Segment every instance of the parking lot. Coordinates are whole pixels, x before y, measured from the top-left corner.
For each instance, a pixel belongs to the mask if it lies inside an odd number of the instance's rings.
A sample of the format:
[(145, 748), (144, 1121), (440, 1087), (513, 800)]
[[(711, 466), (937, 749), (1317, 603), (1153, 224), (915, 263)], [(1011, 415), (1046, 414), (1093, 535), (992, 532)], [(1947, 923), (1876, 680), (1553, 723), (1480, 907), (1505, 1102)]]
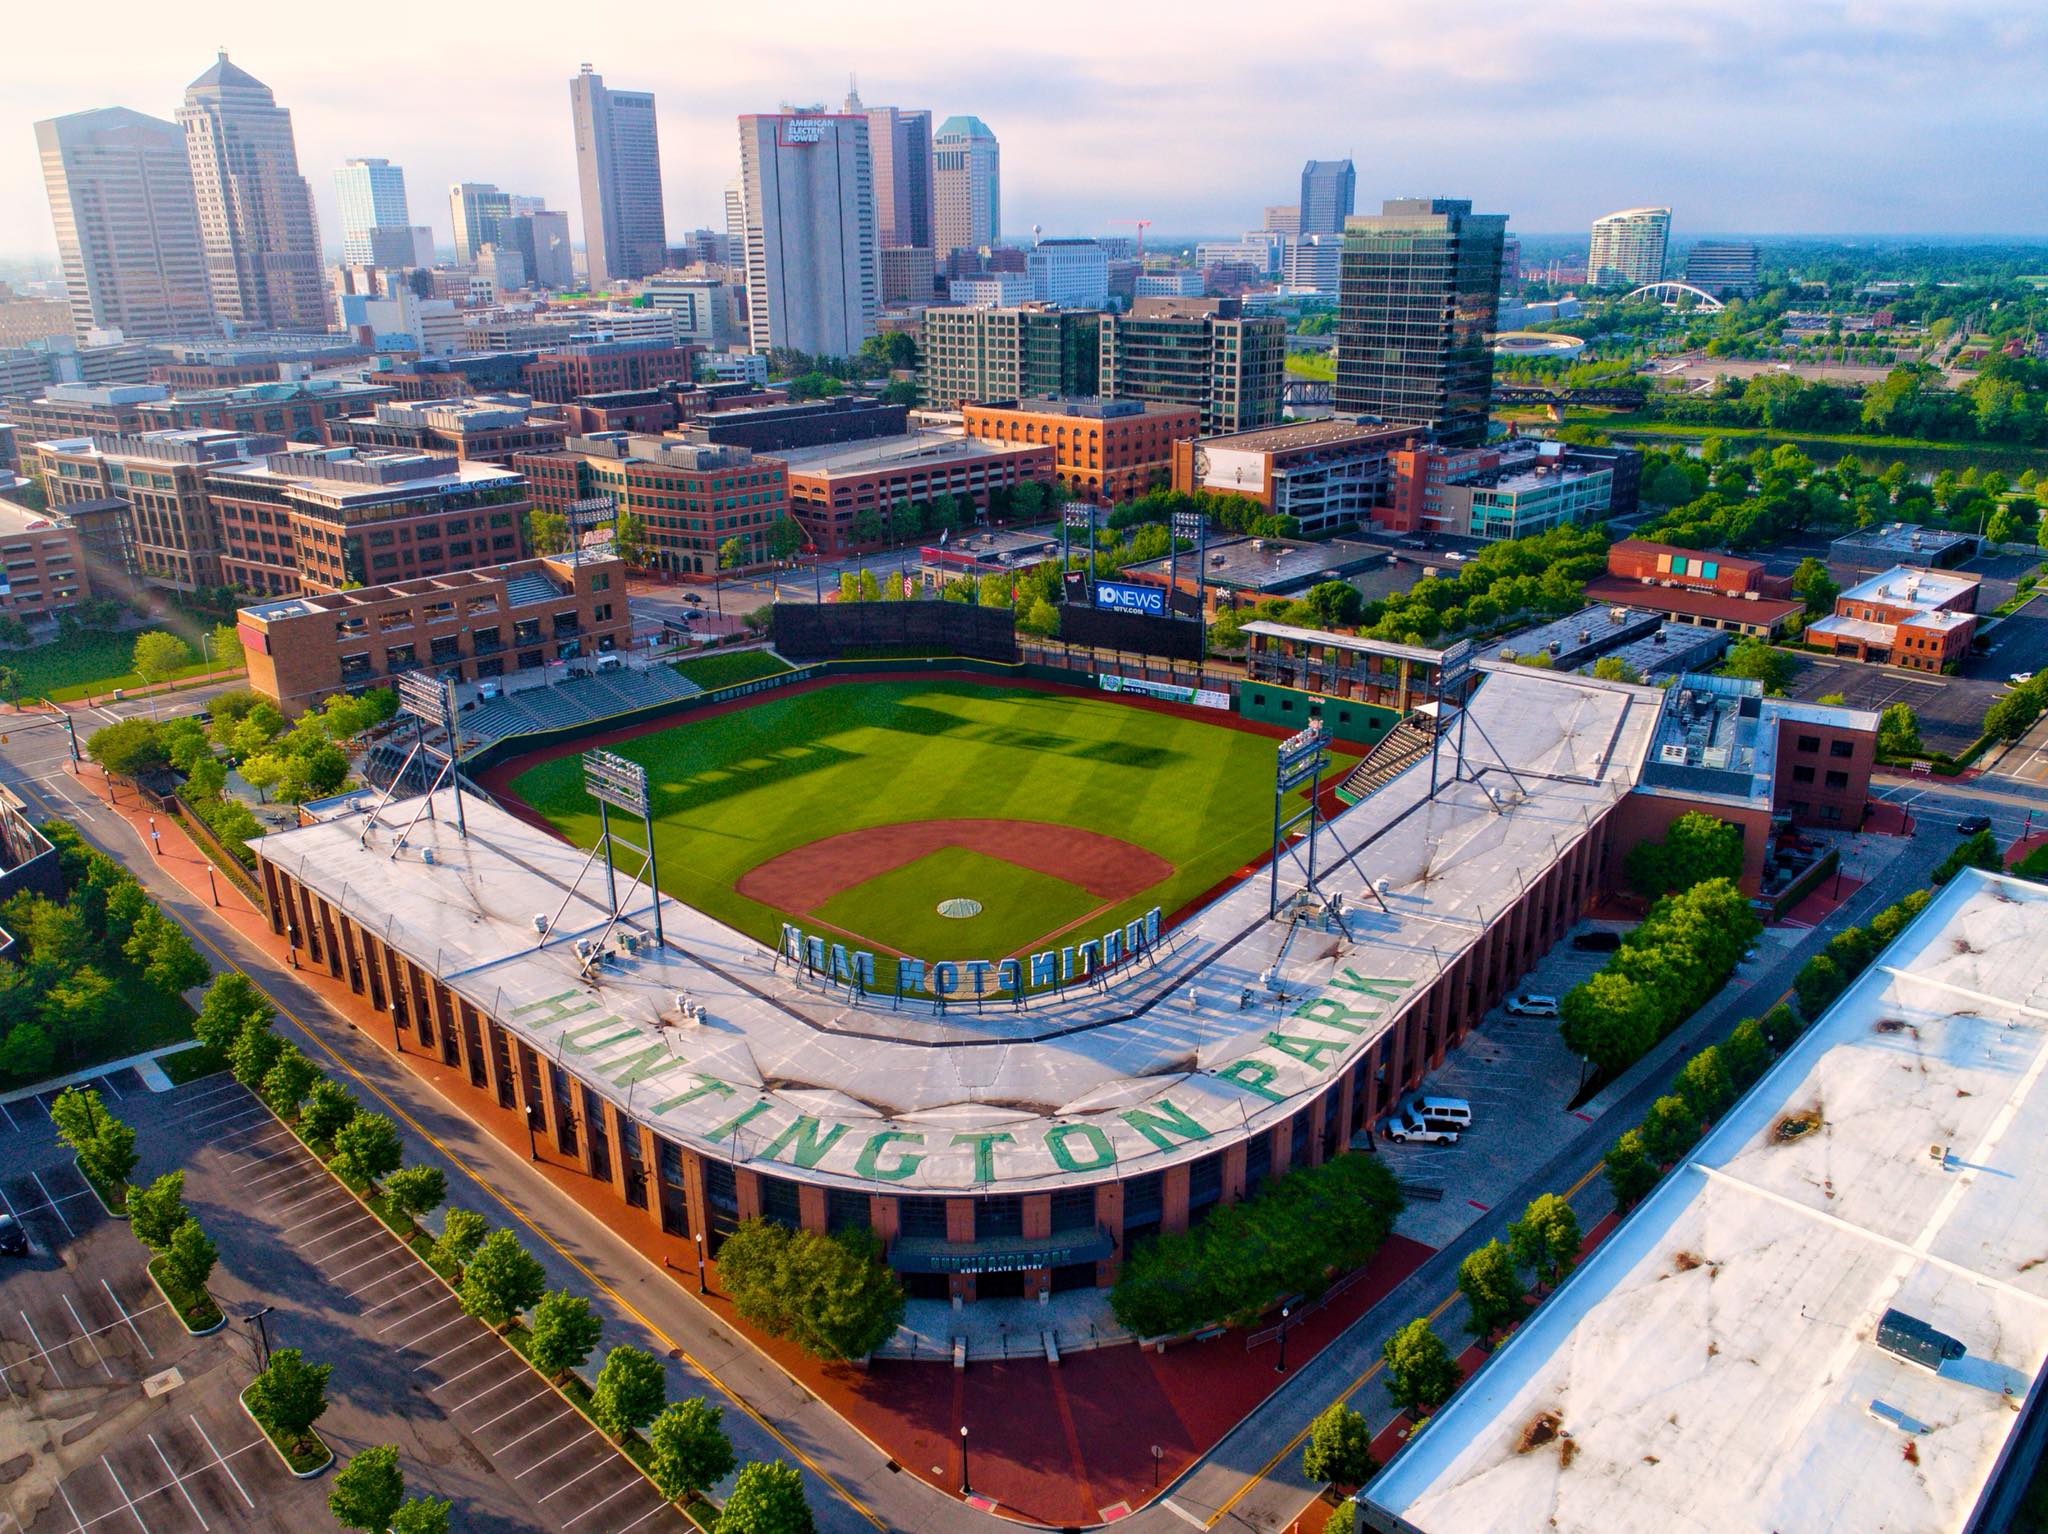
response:
[(1890, 666), (1801, 655), (1798, 673), (1787, 688), (1787, 696), (1809, 702), (1826, 695), (1841, 694), (1846, 706), (1881, 712), (1885, 707), (1902, 702), (1912, 708), (1920, 723), (1922, 743), (1930, 751), (1963, 752), (1980, 734), (1985, 711), (2005, 688), (2004, 681), (1967, 677), (1931, 677)]
[(106, 1528), (148, 1534), (325, 1527), (324, 1491), (290, 1476), (238, 1404), (237, 1393), (252, 1375), (250, 1351), (233, 1331), (196, 1339), (187, 1334), (144, 1272), (146, 1254), (122, 1223), (106, 1216), (29, 1099), (0, 1121), (0, 1203), (23, 1223), (33, 1250), (0, 1269), (0, 1530), (30, 1534), (81, 1534)]

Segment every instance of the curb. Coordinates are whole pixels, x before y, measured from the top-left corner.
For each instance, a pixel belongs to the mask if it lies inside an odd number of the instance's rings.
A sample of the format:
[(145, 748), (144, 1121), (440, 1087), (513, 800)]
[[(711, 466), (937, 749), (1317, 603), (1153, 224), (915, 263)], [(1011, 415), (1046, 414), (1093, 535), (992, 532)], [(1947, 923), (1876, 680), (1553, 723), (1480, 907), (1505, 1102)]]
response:
[(91, 1177), (85, 1173), (78, 1156), (74, 1154), (72, 1164), (93, 1194), (102, 1209), (111, 1218), (125, 1220), (130, 1217), (125, 1208), (116, 1209), (108, 1203)]
[(189, 1336), (200, 1337), (212, 1335), (225, 1328), (229, 1319), (216, 1303), (215, 1308), (222, 1318), (211, 1326), (201, 1329), (195, 1329), (186, 1322), (176, 1303), (168, 1293), (161, 1281), (155, 1273), (153, 1265), (155, 1260), (154, 1256), (145, 1266), (145, 1272), (157, 1290)]
[(335, 1458), (334, 1451), (314, 1429), (313, 1436), (327, 1451), (327, 1456), (322, 1462), (310, 1469), (302, 1471), (293, 1469), (281, 1448), (277, 1445), (270, 1432), (254, 1415), (246, 1400), (245, 1391), (238, 1394), (238, 1401), (245, 1413), (262, 1434), (263, 1439), (287, 1470), (294, 1478), (304, 1481), (316, 1478), (333, 1465)]

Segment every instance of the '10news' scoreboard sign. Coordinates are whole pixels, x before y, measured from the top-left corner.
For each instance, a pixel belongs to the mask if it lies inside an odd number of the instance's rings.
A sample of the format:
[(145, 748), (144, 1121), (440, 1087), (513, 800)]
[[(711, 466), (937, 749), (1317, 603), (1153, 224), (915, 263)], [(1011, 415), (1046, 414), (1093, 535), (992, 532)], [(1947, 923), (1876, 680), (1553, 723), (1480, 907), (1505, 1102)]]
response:
[(1095, 605), (1100, 609), (1133, 613), (1147, 616), (1162, 617), (1166, 614), (1166, 591), (1162, 588), (1119, 582), (1098, 580), (1095, 584)]
[[(943, 999), (956, 996), (969, 999), (1002, 991), (1014, 994), (1055, 988), (1087, 980), (1158, 945), (1162, 911), (1156, 906), (1139, 918), (1080, 943), (998, 961), (977, 960), (929, 961), (905, 957), (897, 960), (895, 994), (903, 995), (927, 991)], [(871, 992), (877, 989), (875, 959), (871, 951), (848, 949), (843, 943), (807, 933), (787, 922), (781, 928), (779, 946), (782, 957), (807, 970)]]

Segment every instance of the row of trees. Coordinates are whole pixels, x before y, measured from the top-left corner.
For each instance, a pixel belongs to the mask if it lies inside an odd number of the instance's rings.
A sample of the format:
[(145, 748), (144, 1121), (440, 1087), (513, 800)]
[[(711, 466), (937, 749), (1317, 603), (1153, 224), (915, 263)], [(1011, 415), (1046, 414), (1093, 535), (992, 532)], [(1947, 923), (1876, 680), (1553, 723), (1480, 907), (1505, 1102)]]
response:
[(741, 1317), (771, 1337), (790, 1339), (814, 1356), (831, 1362), (864, 1358), (889, 1339), (901, 1323), (906, 1303), (899, 1279), (882, 1259), (881, 1246), (870, 1231), (852, 1230), (827, 1235), (750, 1218), (725, 1240), (718, 1253), (721, 1282)]
[(1643, 1055), (1724, 985), (1761, 927), (1733, 880), (1716, 876), (1658, 900), (1642, 923), (1623, 938), (1621, 947), (1598, 973), (1571, 989), (1561, 1001), (1562, 1035), (1567, 1047), (1607, 1075), (1618, 1073)]
[(16, 962), (0, 967), (0, 1073), (20, 1083), (41, 1079), (57, 1067), (103, 1058), (136, 1023), (184, 1009), (180, 994), (206, 980), (207, 966), (186, 934), (117, 862), (87, 847), (68, 823), (51, 820), (42, 829), (56, 847), (67, 896), (61, 903), (27, 891), (0, 906), (0, 922), (17, 940)]
[(1320, 1295), (1336, 1274), (1364, 1265), (1383, 1245), (1404, 1202), (1401, 1194), (1381, 1157), (1344, 1154), (1319, 1166), (1294, 1169), (1266, 1183), (1256, 1196), (1216, 1208), (1198, 1227), (1160, 1236), (1130, 1253), (1109, 1299), (1118, 1322), (1140, 1336), (1172, 1334), (1215, 1323), (1250, 1324), (1287, 1294)]

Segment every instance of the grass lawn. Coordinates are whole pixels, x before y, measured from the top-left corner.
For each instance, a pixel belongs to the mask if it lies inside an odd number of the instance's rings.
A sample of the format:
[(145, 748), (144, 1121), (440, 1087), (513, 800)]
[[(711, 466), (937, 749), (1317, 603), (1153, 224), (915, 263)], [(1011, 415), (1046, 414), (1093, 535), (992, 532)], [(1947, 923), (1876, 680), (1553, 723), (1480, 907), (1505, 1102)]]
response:
[[(1275, 741), (1259, 735), (1095, 696), (921, 680), (837, 685), (766, 700), (613, 747), (648, 768), (662, 881), (669, 893), (771, 944), (787, 915), (736, 893), (739, 877), (767, 859), (843, 831), (935, 819), (994, 818), (1052, 822), (1102, 832), (1142, 846), (1175, 866), (1173, 875), (1090, 922), (1103, 930), (1158, 905), (1170, 913), (1266, 851), (1270, 838)], [(996, 958), (1028, 899), (1064, 901), (1022, 924), (1047, 932), (1073, 904), (1057, 879), (1028, 892), (1016, 869), (943, 866), (944, 883), (877, 877), (874, 901), (842, 896), (859, 907), (858, 930), (876, 942), (926, 958)], [(511, 788), (573, 841), (587, 847), (598, 832), (595, 806), (582, 794), (580, 759), (571, 754), (520, 773)], [(972, 953), (960, 939), (971, 923), (936, 917), (933, 906), (954, 894), (984, 901), (988, 935)], [(1341, 776), (1356, 755), (1339, 755), (1331, 777)], [(980, 881), (982, 888), (954, 888), (955, 876)], [(884, 961), (877, 981), (893, 985), (893, 968)]]
[[(70, 1074), (110, 1060), (121, 1059), (192, 1038), (193, 1011), (182, 997), (168, 995), (140, 981), (136, 974), (124, 968), (108, 970), (122, 998), (121, 1016), (105, 1037), (91, 1045), (59, 1056), (45, 1076)], [(0, 1092), (32, 1084), (31, 1078), (18, 1079), (0, 1070)]]
[(783, 673), (795, 669), (778, 657), (764, 650), (741, 650), (709, 653), (674, 663), (673, 669), (680, 675), (709, 691)]
[(1334, 382), (1336, 374), (1336, 361), (1334, 353), (1298, 352), (1288, 352), (1284, 359), (1284, 371), (1287, 377), (1319, 382)]
[[(889, 944), (916, 956), (1012, 955), (1087, 914), (1103, 902), (1077, 885), (965, 848), (949, 846), (847, 890), (818, 908), (816, 917), (857, 936), (868, 937), (883, 927), (890, 933)], [(982, 912), (967, 918), (946, 917), (935, 909), (939, 901), (961, 896), (982, 903)]]
[[(10, 666), (20, 675), (23, 698), (48, 695), (58, 702), (73, 701), (119, 688), (141, 687), (142, 679), (131, 670), (135, 643), (140, 634), (150, 630), (119, 631), (84, 631), (68, 639), (14, 651), (0, 650), (0, 665)], [(212, 668), (196, 658), (193, 664), (181, 669), (177, 678), (198, 675)]]

